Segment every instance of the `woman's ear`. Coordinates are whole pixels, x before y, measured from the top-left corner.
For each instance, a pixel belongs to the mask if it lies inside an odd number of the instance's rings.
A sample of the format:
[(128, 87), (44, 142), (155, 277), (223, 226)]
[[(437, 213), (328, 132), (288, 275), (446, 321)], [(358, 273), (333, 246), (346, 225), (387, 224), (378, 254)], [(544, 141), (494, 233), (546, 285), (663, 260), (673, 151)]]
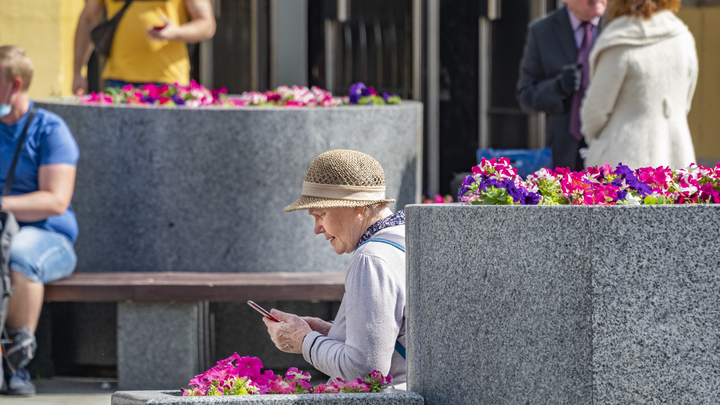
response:
[(366, 207), (362, 206), (364, 207), (356, 207), (356, 212), (358, 215), (362, 214), (366, 211)]

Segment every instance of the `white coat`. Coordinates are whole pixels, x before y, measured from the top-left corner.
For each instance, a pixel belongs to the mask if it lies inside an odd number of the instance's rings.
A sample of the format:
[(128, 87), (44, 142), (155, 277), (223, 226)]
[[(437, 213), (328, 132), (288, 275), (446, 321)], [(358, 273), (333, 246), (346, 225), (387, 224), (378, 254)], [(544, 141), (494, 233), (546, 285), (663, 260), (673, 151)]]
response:
[(598, 38), (590, 57), (590, 80), (581, 109), (582, 132), (589, 146), (585, 163), (587, 167), (623, 163), (631, 168), (669, 166), (674, 169), (685, 167), (696, 160), (687, 119), (698, 76), (698, 63), (694, 38), (683, 22), (670, 11), (665, 10), (653, 14), (650, 18), (622, 16), (608, 23)]

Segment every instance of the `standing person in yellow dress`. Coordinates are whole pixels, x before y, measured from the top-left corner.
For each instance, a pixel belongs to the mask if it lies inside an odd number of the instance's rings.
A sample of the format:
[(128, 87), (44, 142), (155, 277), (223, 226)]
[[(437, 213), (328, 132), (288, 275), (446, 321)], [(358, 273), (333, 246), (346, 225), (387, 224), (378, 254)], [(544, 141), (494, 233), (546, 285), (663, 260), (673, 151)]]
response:
[[(199, 42), (210, 38), (214, 35), (216, 26), (211, 0), (138, 0), (132, 2), (127, 8), (116, 29), (110, 55), (106, 63), (102, 76), (106, 83), (106, 87), (115, 87), (127, 84), (161, 83), (189, 85), (190, 64), (186, 44)], [(87, 64), (93, 49), (90, 33), (93, 28), (99, 24), (105, 9), (109, 20), (125, 6), (125, 0), (86, 0), (86, 5), (80, 16), (75, 36), (73, 93), (88, 93), (88, 79), (82, 76), (82, 68)]]

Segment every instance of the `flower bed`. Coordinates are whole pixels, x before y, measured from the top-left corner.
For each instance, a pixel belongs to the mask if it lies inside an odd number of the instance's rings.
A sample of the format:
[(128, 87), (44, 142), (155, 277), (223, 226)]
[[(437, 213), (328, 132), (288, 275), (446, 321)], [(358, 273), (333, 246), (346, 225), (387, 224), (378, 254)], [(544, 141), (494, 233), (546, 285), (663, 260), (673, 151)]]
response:
[(428, 198), (424, 194), (421, 198), (421, 200), (423, 204), (434, 204), (453, 203), (453, 198), (451, 195), (447, 195), (443, 196), (436, 193), (433, 199)]
[(720, 203), (720, 163), (714, 168), (692, 164), (684, 169), (672, 170), (668, 167), (640, 168), (634, 171), (619, 163), (614, 170), (608, 163), (602, 167), (592, 167), (580, 172), (574, 172), (567, 168), (542, 169), (523, 180), (511, 165), (509, 160), (505, 158), (487, 160), (483, 158), (480, 165), (473, 167), (471, 175), (465, 177), (458, 199), (472, 205), (604, 205), (697, 204)]
[(330, 107), (353, 104), (362, 105), (374, 105), (397, 104), (402, 100), (396, 95), (391, 95), (387, 93), (379, 94), (371, 87), (367, 87), (362, 83), (356, 83), (350, 86), (350, 96), (338, 97), (327, 91), (315, 86), (311, 88), (296, 86), (280, 86), (275, 91), (259, 92), (246, 92), (238, 97), (228, 96), (226, 88), (210, 90), (192, 80), (189, 86), (145, 84), (141, 87), (136, 87), (130, 84), (123, 87), (108, 88), (104, 92), (92, 93), (87, 96), (78, 96), (78, 100), (83, 104), (115, 104), (175, 106), (193, 107), (214, 106), (231, 107), (254, 106), (320, 107)]
[(294, 367), (290, 368), (284, 376), (277, 375), (271, 370), (262, 371), (263, 367), (261, 360), (256, 357), (240, 357), (236, 352), (233, 356), (218, 362), (216, 366), (202, 374), (197, 376), (189, 382), (191, 389), (182, 389), (183, 396), (212, 396), (235, 395), (276, 394), (325, 394), (348, 393), (370, 393), (379, 392), (390, 386), (393, 377), (382, 375), (377, 369), (364, 379), (359, 378), (353, 381), (345, 381), (339, 378), (331, 380), (330, 385), (322, 384), (315, 386), (310, 383), (310, 375)]

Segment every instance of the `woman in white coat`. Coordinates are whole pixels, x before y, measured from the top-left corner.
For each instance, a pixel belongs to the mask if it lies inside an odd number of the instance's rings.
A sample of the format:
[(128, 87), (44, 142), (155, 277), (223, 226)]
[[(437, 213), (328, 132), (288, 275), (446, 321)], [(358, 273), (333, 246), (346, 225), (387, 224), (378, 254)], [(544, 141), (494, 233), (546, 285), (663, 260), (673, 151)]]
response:
[(590, 81), (581, 110), (582, 132), (589, 146), (585, 162), (587, 167), (622, 163), (632, 168), (645, 167), (669, 166), (674, 169), (685, 167), (696, 160), (687, 120), (698, 74), (698, 64), (694, 38), (676, 14), (682, 0), (613, 0), (609, 8), (609, 21), (599, 37), (590, 56)]

